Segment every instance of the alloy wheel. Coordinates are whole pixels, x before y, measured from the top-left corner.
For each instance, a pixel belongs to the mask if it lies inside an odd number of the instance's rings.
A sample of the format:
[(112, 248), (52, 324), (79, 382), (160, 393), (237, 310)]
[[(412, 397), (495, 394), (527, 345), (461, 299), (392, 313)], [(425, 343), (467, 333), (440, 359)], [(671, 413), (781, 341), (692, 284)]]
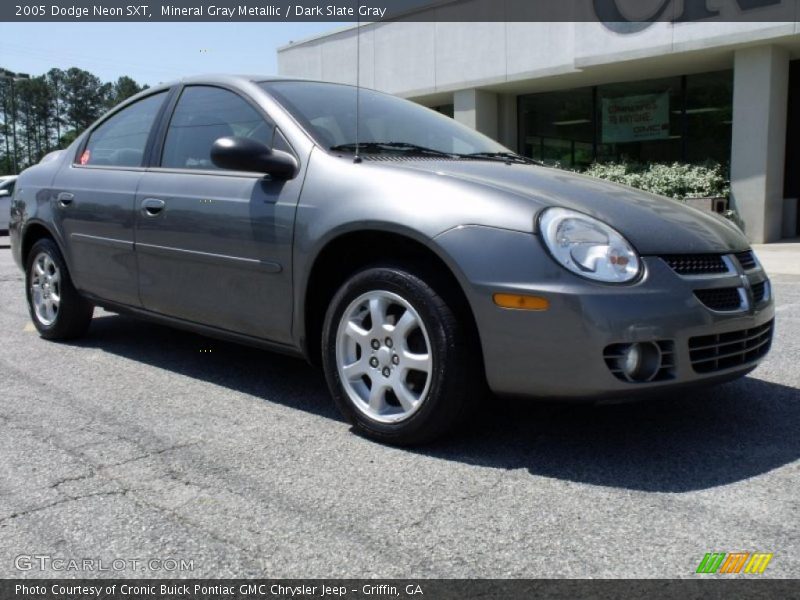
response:
[(36, 257), (33, 263), (30, 286), (31, 296), (35, 315), (42, 325), (50, 326), (57, 320), (61, 297), (61, 273), (56, 263), (48, 253), (42, 251)]
[(371, 419), (385, 423), (394, 423), (408, 419), (419, 410), (428, 395), (433, 371), (433, 357), (430, 340), (424, 322), (410, 303), (397, 294), (380, 289), (363, 294), (350, 303), (341, 317), (336, 338), (336, 363), (343, 388), (356, 408)]

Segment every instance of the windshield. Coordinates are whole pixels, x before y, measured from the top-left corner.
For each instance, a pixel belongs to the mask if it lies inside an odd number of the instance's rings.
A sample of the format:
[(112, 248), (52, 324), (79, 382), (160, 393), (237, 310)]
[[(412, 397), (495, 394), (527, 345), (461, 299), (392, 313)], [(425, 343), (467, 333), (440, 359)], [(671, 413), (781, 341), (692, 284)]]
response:
[[(487, 137), (439, 113), (412, 102), (386, 94), (362, 88), (360, 92), (360, 113), (359, 142), (368, 146), (361, 149), (362, 153), (387, 152), (414, 152), (413, 146), (446, 153), (463, 154), (509, 152), (506, 148)], [(346, 147), (356, 142), (356, 87), (345, 85), (313, 82), (280, 81), (261, 83), (262, 88), (275, 97), (309, 133), (319, 145), (327, 149), (336, 148), (346, 151), (353, 151)], [(393, 147), (369, 145), (392, 143)]]

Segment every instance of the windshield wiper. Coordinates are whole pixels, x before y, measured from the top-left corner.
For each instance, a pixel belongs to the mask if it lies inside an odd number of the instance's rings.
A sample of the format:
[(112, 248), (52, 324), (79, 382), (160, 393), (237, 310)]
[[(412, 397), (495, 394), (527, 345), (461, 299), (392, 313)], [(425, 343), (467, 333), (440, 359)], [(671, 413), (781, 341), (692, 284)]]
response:
[(418, 153), (451, 158), (458, 155), (406, 142), (362, 142), (357, 145), (354, 143), (349, 143), (331, 146), (329, 150), (336, 151), (355, 151), (357, 148), (369, 153), (384, 150), (395, 150), (406, 151), (410, 153)]
[[(410, 153), (416, 153), (451, 158), (480, 159), (508, 162), (516, 162), (522, 164), (531, 164), (543, 166), (542, 162), (511, 152), (482, 152), (463, 154), (443, 151), (407, 142), (364, 142), (358, 144), (358, 149), (370, 153), (384, 150), (393, 151), (406, 151)], [(357, 146), (354, 142), (329, 147), (333, 151), (355, 151)]]
[(512, 152), (476, 152), (478, 153), (461, 154), (460, 157), (469, 158), (481, 159), (500, 160), (504, 162), (510, 162), (512, 161), (523, 164), (531, 164), (540, 166), (544, 166), (544, 163), (528, 157)]

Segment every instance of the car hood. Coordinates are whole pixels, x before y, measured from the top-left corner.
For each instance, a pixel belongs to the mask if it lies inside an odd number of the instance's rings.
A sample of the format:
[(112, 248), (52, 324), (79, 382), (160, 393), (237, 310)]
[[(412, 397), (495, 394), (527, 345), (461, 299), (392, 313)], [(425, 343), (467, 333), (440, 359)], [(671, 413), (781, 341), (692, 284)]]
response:
[(552, 206), (569, 208), (589, 214), (609, 224), (625, 236), (641, 254), (686, 253), (722, 253), (743, 251), (749, 247), (748, 241), (736, 226), (717, 215), (690, 207), (682, 202), (590, 177), (553, 168), (514, 164), (510, 165), (497, 161), (457, 160), (432, 161), (402, 161), (394, 164), (406, 168), (427, 171), (443, 176), (513, 194), (518, 200), (510, 205), (520, 208), (519, 199), (524, 199), (526, 223), (531, 223), (529, 209), (537, 214), (541, 209)]

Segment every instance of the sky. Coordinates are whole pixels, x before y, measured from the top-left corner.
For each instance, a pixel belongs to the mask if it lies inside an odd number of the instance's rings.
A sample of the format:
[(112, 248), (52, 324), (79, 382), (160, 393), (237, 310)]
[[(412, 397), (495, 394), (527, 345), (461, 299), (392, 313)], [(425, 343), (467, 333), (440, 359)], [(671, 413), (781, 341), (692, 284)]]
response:
[(277, 74), (277, 48), (290, 42), (343, 27), (348, 23), (314, 22), (250, 23), (14, 23), (2, 22), (0, 26), (0, 68), (39, 76), (54, 67), (65, 69), (75, 66), (90, 71), (105, 81), (111, 81), (127, 74), (141, 84), (153, 84), (199, 73), (241, 73), (271, 75)]

